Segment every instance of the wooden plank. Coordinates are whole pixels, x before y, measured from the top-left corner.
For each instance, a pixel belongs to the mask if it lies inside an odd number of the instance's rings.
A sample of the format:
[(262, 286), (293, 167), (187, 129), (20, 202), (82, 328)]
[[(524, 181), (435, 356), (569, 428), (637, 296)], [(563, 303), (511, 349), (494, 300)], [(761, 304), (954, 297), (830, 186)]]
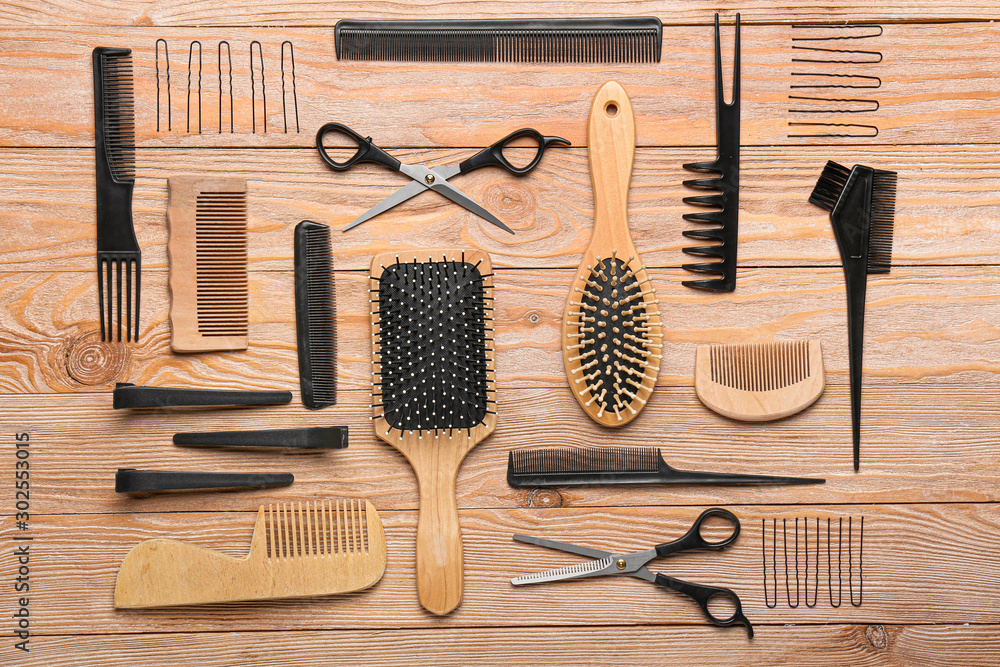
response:
[(628, 667), (668, 658), (681, 664), (698, 664), (706, 667), (731, 665), (735, 654), (746, 664), (799, 664), (807, 654), (810, 666), (837, 667), (848, 664), (864, 667), (906, 667), (915, 664), (937, 667), (971, 666), (993, 667), (1000, 650), (1000, 625), (893, 626), (832, 624), (819, 626), (787, 625), (761, 628), (750, 643), (738, 631), (701, 627), (673, 627), (667, 632), (657, 627), (611, 627), (591, 625), (552, 632), (547, 628), (440, 628), (429, 634), (424, 630), (335, 630), (288, 632), (279, 631), (127, 635), (43, 636), (31, 642), (31, 656), (20, 656), (18, 664), (52, 667), (106, 665), (109, 653), (135, 667), (159, 667), (165, 663), (180, 664), (196, 663), (205, 667), (243, 663), (264, 664), (279, 659), (295, 665), (356, 665), (360, 655), (377, 654), (380, 665), (465, 666), (475, 664), (595, 664)]
[[(992, 147), (949, 147), (944, 159), (937, 148), (916, 146), (885, 148), (747, 148), (743, 150), (739, 266), (839, 266), (840, 259), (827, 213), (807, 201), (827, 159), (893, 169), (899, 172), (893, 264), (1000, 264), (1000, 204), (994, 194), (1000, 190), (1000, 159)], [(514, 229), (514, 237), (434, 193), (426, 193), (344, 234), (334, 231), (335, 268), (367, 270), (373, 253), (393, 247), (474, 247), (488, 251), (499, 268), (576, 268), (592, 232), (593, 202), (586, 150), (553, 149), (531, 175), (521, 179), (490, 168), (457, 178), (455, 183)], [(256, 151), (243, 149), (196, 150), (139, 150), (139, 172), (133, 206), (136, 231), (143, 252), (143, 269), (167, 267), (167, 178), (184, 173), (235, 175), (248, 180), (250, 269), (288, 270), (291, 266), (293, 226), (303, 219), (313, 219), (338, 229), (405, 183), (398, 175), (372, 164), (338, 175), (321, 163), (314, 150), (272, 150), (263, 162)], [(8, 211), (6, 233), (0, 240), (0, 264), (8, 271), (90, 271), (94, 268), (95, 194), (92, 151), (0, 149), (5, 171), (0, 177), (0, 207)], [(695, 209), (681, 201), (694, 192), (680, 183), (693, 175), (680, 167), (686, 161), (712, 158), (709, 149), (637, 149), (629, 202), (631, 232), (647, 267), (678, 267), (691, 259), (680, 250), (693, 243), (680, 232), (693, 226), (680, 218)], [(473, 153), (468, 149), (398, 151), (403, 160), (432, 165), (457, 163)]]
[[(291, 272), (250, 272), (250, 353), (183, 355), (169, 353), (167, 272), (146, 270), (143, 278), (140, 344), (124, 345), (99, 343), (96, 278), (89, 272), (48, 274), (26, 273), (0, 274), (0, 298), (11, 307), (0, 312), (0, 362), (8, 369), (0, 380), (0, 391), (7, 393), (109, 391), (116, 380), (157, 385), (296, 389), (298, 384), (294, 318), (293, 279)], [(994, 385), (998, 380), (1000, 282), (989, 267), (905, 267), (869, 279), (866, 315), (865, 386), (895, 385), (901, 382)], [(822, 340), (829, 385), (847, 383), (847, 308), (840, 268), (810, 269), (751, 269), (739, 271), (736, 295), (699, 292), (680, 285), (687, 273), (680, 270), (652, 270), (651, 279), (661, 304), (666, 344), (658, 384), (691, 385), (697, 343), (806, 338)], [(496, 317), (497, 381), (501, 387), (566, 387), (566, 377), (559, 349), (560, 324), (572, 274), (565, 270), (540, 272), (500, 270), (496, 278)], [(338, 378), (343, 389), (370, 389), (370, 333), (365, 325), (370, 311), (366, 274), (340, 271), (336, 279), (338, 318)]]
[[(598, 13), (590, 3), (578, 0), (571, 2), (507, 0), (481, 0), (461, 3), (461, 11), (457, 13), (452, 2), (423, 2), (418, 5), (365, 3), (354, 0), (328, 5), (303, 5), (285, 0), (253, 4), (249, 6), (218, 2), (169, 0), (139, 3), (111, 0), (86, 10), (71, 2), (42, 2), (38, 0), (21, 0), (0, 11), (0, 23), (11, 25), (57, 26), (82, 25), (146, 27), (157, 26), (328, 26), (343, 18), (382, 20), (416, 20), (460, 15), (467, 19), (535, 18), (539, 17), (570, 18), (595, 15), (614, 16), (655, 15), (668, 25), (706, 24), (720, 7), (710, 2), (685, 2), (681, 0), (635, 1), (615, 0), (603, 2)], [(984, 20), (996, 17), (996, 7), (988, 0), (959, 3), (953, 1), (909, 0), (873, 6), (842, 0), (825, 3), (821, 6), (802, 1), (775, 3), (764, 0), (749, 0), (733, 10), (742, 11), (745, 22), (912, 22)]]
[[(1000, 497), (993, 416), (996, 410), (995, 391), (929, 385), (864, 392), (862, 474), (852, 472), (848, 391), (845, 386), (832, 389), (814, 406), (796, 417), (772, 423), (740, 424), (702, 408), (690, 388), (658, 388), (645, 414), (626, 429), (602, 429), (586, 419), (566, 390), (500, 390), (497, 432), (475, 448), (459, 471), (457, 490), (460, 508), (519, 507), (584, 507), (683, 504), (909, 502), (996, 503)], [(145, 512), (243, 510), (278, 493), (282, 500), (303, 501), (340, 494), (371, 497), (379, 509), (414, 510), (418, 505), (416, 480), (404, 458), (375, 437), (370, 424), (367, 393), (342, 391), (338, 407), (310, 413), (299, 405), (248, 409), (210, 410), (112, 411), (107, 393), (0, 398), (2, 433), (29, 433), (32, 450), (32, 508), (39, 513)], [(666, 461), (680, 469), (786, 475), (825, 478), (826, 484), (790, 488), (782, 486), (720, 487), (687, 486), (511, 488), (505, 480), (510, 449), (545, 446), (648, 445), (661, 447)], [(112, 493), (117, 468), (293, 473), (296, 483), (277, 492), (166, 494), (135, 501)], [(331, 452), (236, 451), (177, 447), (170, 443), (174, 432), (327, 426), (333, 424), (350, 426), (349, 449)]]
[[(379, 510), (385, 525), (388, 553), (385, 577), (369, 591), (325, 598), (115, 612), (111, 604), (117, 567), (124, 554), (141, 539), (169, 536), (235, 555), (245, 554), (255, 513), (132, 514), (130, 503), (115, 515), (41, 515), (32, 519), (32, 627), (44, 634), (89, 633), (98, 628), (104, 633), (243, 631), (261, 628), (280, 630), (431, 628), (481, 626), (499, 627), (604, 625), (699, 626), (707, 622), (691, 600), (630, 578), (609, 577), (525, 587), (512, 587), (509, 577), (579, 562), (579, 557), (512, 542), (511, 533), (534, 534), (597, 548), (627, 551), (645, 548), (687, 531), (702, 507), (477, 510), (461, 512), (465, 559), (465, 596), (460, 608), (445, 618), (432, 617), (418, 606), (413, 568), (416, 513)], [(814, 507), (730, 506), (744, 526), (738, 541), (723, 552), (687, 552), (654, 564), (652, 569), (689, 581), (728, 587), (740, 596), (746, 616), (766, 634), (769, 626), (790, 623), (885, 624), (992, 623), (1000, 612), (1000, 558), (994, 546), (1000, 535), (1000, 513), (994, 505), (906, 505), (885, 504)], [(773, 610), (764, 605), (761, 521), (799, 516), (833, 518), (834, 536), (839, 516), (865, 517), (863, 556), (853, 541), (854, 558), (863, 558), (863, 600), (860, 608), (849, 604), (847, 576), (840, 583), (846, 598), (838, 609), (822, 598), (814, 607), (789, 608), (783, 599)], [(0, 573), (6, 581), (12, 580), (13, 559), (4, 559)], [(0, 534), (7, 541), (14, 526), (12, 516), (5, 516)], [(820, 567), (825, 570), (826, 557), (821, 550)], [(839, 586), (834, 562), (833, 586)], [(719, 634), (743, 636), (739, 630)], [(837, 561), (835, 535), (832, 558)]]
[[(635, 107), (638, 146), (715, 146), (713, 31), (707, 27), (676, 26), (664, 29), (664, 58), (656, 64), (568, 64), (418, 63), (336, 61), (331, 29), (162, 28), (154, 30), (8, 30), (0, 65), (9, 92), (0, 103), (0, 146), (89, 146), (93, 140), (91, 49), (98, 44), (132, 47), (135, 66), (136, 134), (139, 146), (225, 146), (312, 147), (316, 128), (331, 119), (345, 122), (386, 147), (484, 146), (526, 124), (584, 146), (589, 105), (601, 84), (614, 77), (623, 83)], [(743, 32), (741, 137), (744, 145), (837, 144), (844, 141), (794, 138), (788, 122), (804, 114), (789, 115), (790, 93), (825, 97), (830, 92), (792, 89), (803, 81), (792, 72), (861, 74), (882, 80), (877, 91), (848, 89), (845, 97), (877, 100), (873, 112), (805, 114), (808, 118), (877, 125), (878, 137), (851, 139), (850, 144), (996, 143), (999, 112), (994, 102), (1000, 89), (992, 64), (1000, 57), (1000, 28), (992, 23), (887, 25), (882, 35), (858, 47), (882, 54), (881, 61), (872, 65), (795, 64), (791, 26), (746, 26)], [(218, 41), (229, 41), (233, 57), (233, 133), (219, 132)], [(166, 132), (166, 86), (161, 91), (161, 131), (156, 131), (157, 91), (155, 42), (160, 37), (171, 45), (171, 132)], [(301, 132), (284, 132), (288, 115), (294, 111), (288, 62), (282, 94), (281, 43), (287, 39), (295, 43), (296, 89)], [(202, 134), (195, 132), (198, 60), (195, 55), (190, 97), (187, 79), (191, 40), (202, 43)], [(266, 110), (259, 79), (251, 87), (249, 43), (260, 40), (264, 55)], [(25, 129), (25, 109), (45, 110)], [(428, 103), (428, 87), (433, 86), (433, 103)]]

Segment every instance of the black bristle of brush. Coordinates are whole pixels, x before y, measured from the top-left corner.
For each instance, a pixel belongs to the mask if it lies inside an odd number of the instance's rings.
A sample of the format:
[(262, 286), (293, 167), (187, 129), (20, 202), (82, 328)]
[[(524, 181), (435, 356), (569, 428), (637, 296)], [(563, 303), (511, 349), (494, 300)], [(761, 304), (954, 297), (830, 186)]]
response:
[(662, 47), (662, 23), (657, 17), (614, 17), (608, 18), (556, 19), (381, 21), (339, 20), (335, 27), (336, 57), (343, 60), (468, 62), (587, 62), (601, 63), (660, 62)]
[(330, 227), (311, 221), (303, 221), (296, 226), (294, 247), (296, 322), (300, 383), (303, 404), (309, 409), (317, 409), (336, 404), (336, 339), (334, 281)]
[(853, 454), (854, 470), (860, 470), (860, 408), (863, 350), (864, 314), (868, 274), (881, 274), (890, 272), (894, 222), (897, 176), (895, 172), (874, 169), (863, 165), (856, 165), (849, 171), (843, 166), (831, 161), (827, 163), (809, 199), (813, 203), (829, 211), (844, 269), (848, 303), (849, 353), (851, 388)]
[(484, 277), (476, 266), (465, 261), (404, 262), (387, 266), (380, 277), (377, 293), (379, 322), (378, 347), (380, 360), (375, 396), (390, 427), (407, 431), (470, 429), (482, 423), (487, 414), (495, 413), (494, 390), (488, 373), (491, 350), (486, 323), (491, 318), (492, 303), (484, 288)]

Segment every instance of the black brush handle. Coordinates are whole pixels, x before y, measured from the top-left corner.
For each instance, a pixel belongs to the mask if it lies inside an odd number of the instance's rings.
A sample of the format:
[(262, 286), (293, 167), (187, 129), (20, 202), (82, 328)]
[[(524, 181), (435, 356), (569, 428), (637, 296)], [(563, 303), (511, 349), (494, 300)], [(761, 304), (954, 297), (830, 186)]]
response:
[(118, 383), (113, 393), (113, 409), (176, 407), (193, 407), (282, 404), (292, 402), (292, 393), (287, 391), (240, 391), (153, 387), (139, 386), (127, 383)]
[(304, 449), (343, 449), (348, 447), (348, 426), (343, 426), (290, 429), (176, 433), (173, 437), (173, 443), (177, 445), (203, 447), (274, 447)]
[(216, 489), (261, 488), (291, 485), (295, 479), (291, 473), (218, 473), (142, 470), (126, 468), (117, 470), (115, 492), (122, 493), (148, 493), (160, 491), (170, 491)]

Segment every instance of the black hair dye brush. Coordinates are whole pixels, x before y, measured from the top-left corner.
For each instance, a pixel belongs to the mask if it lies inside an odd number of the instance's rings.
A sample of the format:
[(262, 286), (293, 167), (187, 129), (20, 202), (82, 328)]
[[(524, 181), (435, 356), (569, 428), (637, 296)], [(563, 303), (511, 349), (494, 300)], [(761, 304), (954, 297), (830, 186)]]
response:
[(373, 260), (370, 274), (373, 378), (373, 417), (376, 434), (406, 457), (419, 483), (419, 513), (416, 540), (417, 589), (422, 606), (436, 614), (447, 614), (461, 603), (463, 586), (463, 554), (455, 488), (458, 469), (468, 452), (495, 429), (497, 419), (493, 337), (493, 283), (489, 255), (475, 250), (412, 250), (378, 255)]
[(860, 450), (860, 396), (862, 376), (863, 338), (867, 275), (889, 273), (891, 266), (891, 259), (897, 176), (895, 172), (875, 169), (857, 164), (851, 170), (830, 160), (826, 165), (808, 201), (829, 211), (844, 268), (848, 305), (849, 347), (854, 469), (859, 470)]

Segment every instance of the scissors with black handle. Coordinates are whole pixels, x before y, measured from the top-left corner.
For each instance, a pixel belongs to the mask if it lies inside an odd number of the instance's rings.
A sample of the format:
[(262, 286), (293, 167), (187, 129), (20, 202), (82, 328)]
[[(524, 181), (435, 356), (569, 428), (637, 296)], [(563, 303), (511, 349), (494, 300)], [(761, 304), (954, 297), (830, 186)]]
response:
[[(740, 522), (734, 514), (722, 508), (711, 508), (703, 512), (685, 535), (676, 540), (659, 545), (647, 550), (626, 554), (619, 554), (546, 539), (514, 534), (513, 540), (589, 557), (592, 561), (517, 577), (510, 580), (513, 585), (525, 585), (572, 579), (612, 575), (627, 575), (648, 581), (683, 594), (693, 599), (712, 623), (719, 626), (744, 625), (752, 639), (753, 629), (748, 619), (743, 615), (740, 598), (731, 589), (696, 584), (649, 571), (646, 564), (654, 559), (685, 551), (700, 549), (722, 549), (733, 543), (740, 533)], [(708, 541), (702, 535), (702, 527), (705, 521), (713, 517), (720, 517), (732, 526), (732, 533), (720, 541)], [(728, 598), (734, 607), (732, 615), (726, 618), (720, 618), (714, 615), (709, 606), (710, 601), (717, 597)]]
[[(499, 166), (516, 175), (526, 174), (537, 166), (547, 148), (553, 144), (569, 146), (570, 142), (559, 137), (544, 136), (532, 128), (525, 128), (516, 131), (457, 165), (449, 165), (430, 168), (420, 165), (407, 165), (392, 157), (373, 143), (371, 137), (363, 137), (343, 124), (327, 123), (321, 127), (317, 134), (317, 148), (321, 157), (331, 168), (340, 171), (362, 162), (378, 163), (410, 177), (412, 181), (364, 213), (346, 226), (344, 232), (406, 201), (427, 189), (435, 190), (449, 199), (480, 216), (509, 233), (514, 233), (509, 227), (450, 183), (448, 178), (487, 166)], [(515, 140), (527, 137), (537, 142), (536, 155), (527, 165), (518, 167), (511, 163), (502, 152)], [(329, 133), (337, 133), (349, 138), (358, 146), (355, 154), (345, 161), (338, 162), (329, 155), (323, 142), (324, 136)]]

